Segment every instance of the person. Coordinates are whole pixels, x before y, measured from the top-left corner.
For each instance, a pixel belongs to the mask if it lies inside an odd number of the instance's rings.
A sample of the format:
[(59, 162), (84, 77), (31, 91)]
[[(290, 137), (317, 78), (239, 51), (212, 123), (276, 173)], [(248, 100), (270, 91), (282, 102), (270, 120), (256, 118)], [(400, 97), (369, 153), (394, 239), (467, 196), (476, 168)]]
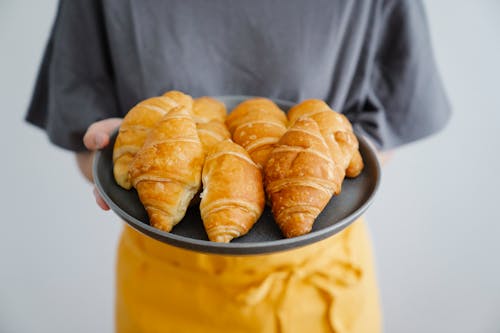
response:
[[(307, 98), (321, 98), (349, 118), (358, 134), (368, 137), (380, 151), (387, 151), (437, 132), (446, 124), (450, 109), (435, 63), (423, 5), (417, 0), (385, 0), (335, 1), (329, 0), (245, 1), (157, 0), (124, 2), (116, 0), (61, 0), (42, 62), (26, 120), (44, 129), (53, 144), (75, 152), (83, 174), (92, 180), (91, 165), (94, 150), (107, 146), (110, 135), (130, 108), (141, 100), (175, 89), (194, 96), (247, 95), (262, 96), (297, 102)], [(287, 251), (263, 255), (227, 256), (192, 252), (161, 243), (124, 226), (117, 255), (116, 294), (116, 332), (381, 332), (381, 316), (370, 242), (364, 221), (360, 219), (339, 234), (311, 245)], [(96, 193), (98, 204), (105, 209), (109, 208)]]

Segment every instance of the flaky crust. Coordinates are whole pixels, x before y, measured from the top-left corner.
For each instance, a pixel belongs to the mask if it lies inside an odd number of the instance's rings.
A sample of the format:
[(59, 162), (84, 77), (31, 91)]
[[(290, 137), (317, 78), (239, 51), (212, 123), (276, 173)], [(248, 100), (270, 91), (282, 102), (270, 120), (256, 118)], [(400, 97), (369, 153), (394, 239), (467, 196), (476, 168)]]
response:
[(113, 152), (114, 176), (117, 183), (122, 187), (126, 189), (131, 189), (131, 184), (129, 178), (129, 167), (135, 155), (143, 145), (149, 132), (160, 119), (172, 109), (180, 104), (169, 97), (161, 96), (147, 99), (139, 103), (129, 111), (124, 118), (119, 130), (114, 146)]
[(214, 98), (206, 96), (195, 98), (193, 106), (193, 117), (196, 123), (205, 123), (213, 121), (225, 122), (227, 114), (227, 111), (224, 103)]
[(179, 107), (172, 110), (158, 122), (150, 132), (143, 146), (136, 155), (130, 167), (130, 178), (133, 185), (137, 190), (139, 197), (149, 216), (152, 225), (162, 230), (169, 232), (184, 216), (190, 201), (198, 191), (201, 181), (201, 173), (204, 157), (202, 146), (196, 131), (196, 126), (189, 111), (186, 107)]
[(340, 185), (335, 173), (335, 164), (331, 158), (328, 147), (319, 130), (317, 123), (308, 117), (304, 117), (296, 120), (294, 124), (289, 128), (272, 151), (264, 171), (265, 179), (265, 190), (271, 205), (274, 218), (286, 238), (303, 235), (311, 231), (314, 221), (327, 204)]
[(175, 90), (171, 90), (164, 93), (163, 96), (168, 97), (172, 99), (177, 102), (179, 106), (183, 106), (186, 109), (192, 114), (194, 102), (192, 97), (191, 96), (180, 91)]
[(230, 134), (225, 124), (222, 122), (215, 120), (209, 122), (203, 123), (197, 123), (197, 127), (198, 135), (202, 144), (204, 152), (208, 153), (213, 146), (219, 142), (230, 138)]
[(265, 199), (261, 172), (244, 149), (230, 140), (224, 140), (215, 145), (206, 158), (202, 175), (203, 189), (200, 207), (201, 216), (209, 239), (216, 242), (227, 242), (248, 232), (261, 215), (264, 207)]
[(193, 106), (193, 118), (197, 125), (198, 134), (204, 150), (207, 153), (217, 143), (226, 139), (230, 138), (230, 134), (225, 124), (226, 114), (226, 107), (223, 103), (214, 98), (203, 96), (205, 97), (195, 98)]
[(254, 162), (262, 168), (265, 166), (271, 150), (285, 132), (287, 127), (287, 119), (285, 114), (275, 103), (268, 99), (264, 98), (253, 98), (240, 103), (227, 117), (226, 124), (232, 136), (233, 141), (246, 149)]
[(353, 132), (352, 126), (348, 119), (342, 114), (334, 111), (323, 101), (316, 99), (310, 99), (302, 102), (291, 108), (288, 113), (288, 118), (291, 124), (300, 117), (304, 116), (308, 116), (316, 121), (323, 136), (330, 150), (333, 159), (336, 163), (338, 172), (348, 177), (356, 177), (362, 170), (364, 166), (359, 150), (359, 144), (357, 139)]

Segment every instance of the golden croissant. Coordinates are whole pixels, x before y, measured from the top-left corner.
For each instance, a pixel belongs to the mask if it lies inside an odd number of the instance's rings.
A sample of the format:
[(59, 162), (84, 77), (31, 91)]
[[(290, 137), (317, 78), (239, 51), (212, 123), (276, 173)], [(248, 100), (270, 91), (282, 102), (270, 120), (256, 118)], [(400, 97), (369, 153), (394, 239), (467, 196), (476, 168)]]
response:
[(323, 136), (330, 150), (332, 158), (336, 164), (341, 177), (356, 177), (362, 170), (364, 166), (359, 150), (359, 144), (357, 139), (353, 132), (352, 126), (348, 119), (342, 114), (334, 111), (323, 101), (316, 99), (310, 99), (302, 102), (291, 108), (288, 113), (288, 118), (291, 124), (300, 117), (304, 116), (308, 116), (316, 121)]
[(196, 132), (196, 126), (189, 111), (186, 107), (181, 106), (172, 110), (158, 122), (150, 132), (143, 146), (136, 155), (130, 167), (130, 178), (133, 185), (137, 190), (139, 197), (149, 216), (151, 224), (155, 227), (168, 232), (182, 219), (193, 196), (197, 193), (201, 183), (201, 170), (203, 165), (204, 155), (201, 143)]
[(225, 105), (220, 101), (216, 99), (211, 97), (204, 96), (195, 99), (193, 105), (193, 117), (196, 123), (205, 123), (215, 121), (225, 122), (226, 118), (227, 112)]
[(203, 147), (204, 152), (207, 153), (213, 146), (219, 142), (230, 138), (230, 134), (226, 127), (224, 123), (219, 121), (214, 120), (206, 123), (198, 123), (196, 124), (199, 137)]
[(266, 193), (270, 201), (274, 218), (285, 237), (293, 237), (305, 234), (311, 231), (314, 221), (340, 186), (339, 181), (335, 174), (335, 164), (330, 155), (329, 149), (319, 130), (318, 124), (307, 116), (296, 120), (279, 141), (271, 153), (264, 171)]
[(261, 171), (257, 165), (252, 161), (245, 149), (228, 139), (220, 142), (214, 146), (207, 156), (204, 164), (202, 176), (203, 189), (200, 207), (201, 216), (208, 236), (211, 241), (222, 242), (228, 242), (234, 238), (241, 236), (247, 233), (263, 212), (265, 201)]
[(114, 146), (113, 153), (113, 171), (116, 182), (122, 187), (126, 189), (131, 189), (131, 184), (129, 178), (129, 167), (136, 154), (143, 145), (149, 132), (161, 118), (173, 108), (178, 106), (178, 102), (169, 97), (162, 96), (147, 99), (139, 103), (129, 111), (124, 118), (119, 130)]
[(233, 141), (247, 150), (253, 161), (263, 168), (273, 147), (285, 132), (287, 128), (287, 119), (285, 114), (275, 103), (268, 99), (264, 98), (253, 98), (240, 103), (227, 117), (226, 124), (232, 136)]
[(226, 114), (226, 107), (222, 102), (210, 97), (201, 97), (194, 100), (193, 109), (193, 118), (197, 125), (198, 134), (204, 150), (206, 153), (217, 143), (226, 139), (230, 138), (230, 134), (225, 124)]
[(192, 113), (193, 107), (194, 102), (192, 97), (191, 96), (180, 91), (175, 90), (171, 90), (164, 93), (163, 96), (168, 97), (172, 99), (177, 102), (179, 106), (183, 106), (191, 113)]

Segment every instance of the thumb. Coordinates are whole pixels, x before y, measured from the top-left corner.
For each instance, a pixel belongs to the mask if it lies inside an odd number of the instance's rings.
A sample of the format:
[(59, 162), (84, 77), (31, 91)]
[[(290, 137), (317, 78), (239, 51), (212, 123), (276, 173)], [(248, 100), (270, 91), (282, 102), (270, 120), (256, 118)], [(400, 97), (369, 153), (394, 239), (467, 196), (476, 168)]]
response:
[(89, 126), (84, 136), (83, 141), (87, 149), (91, 150), (95, 150), (103, 148), (109, 144), (110, 135), (116, 128), (120, 126), (122, 119), (120, 118), (110, 118), (96, 122)]

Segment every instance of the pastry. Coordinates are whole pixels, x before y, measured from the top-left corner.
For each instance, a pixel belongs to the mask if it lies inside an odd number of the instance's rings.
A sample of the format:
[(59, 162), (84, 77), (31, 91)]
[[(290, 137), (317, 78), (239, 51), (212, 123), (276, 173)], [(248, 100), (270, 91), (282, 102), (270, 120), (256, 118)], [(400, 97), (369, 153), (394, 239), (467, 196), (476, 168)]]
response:
[(196, 124), (199, 137), (203, 147), (204, 152), (208, 152), (213, 146), (219, 142), (230, 138), (230, 134), (225, 124), (222, 122), (216, 120), (212, 120), (212, 121), (204, 123), (198, 123)]
[(192, 97), (191, 96), (180, 91), (175, 90), (171, 90), (164, 93), (163, 96), (168, 97), (172, 99), (178, 103), (180, 105), (186, 107), (189, 112), (191, 113), (193, 109), (193, 106), (194, 102)]
[(261, 172), (257, 165), (251, 159), (245, 149), (228, 139), (220, 142), (213, 147), (207, 155), (203, 169), (202, 177), (203, 189), (200, 207), (201, 216), (209, 239), (216, 242), (228, 242), (247, 233), (262, 214), (265, 202), (265, 198)]
[(318, 123), (320, 130), (328, 145), (333, 159), (342, 178), (345, 176), (350, 177), (356, 177), (362, 170), (364, 165), (359, 150), (359, 144), (357, 139), (353, 132), (352, 126), (348, 119), (342, 114), (334, 111), (323, 101), (316, 99), (310, 99), (302, 102), (291, 108), (288, 113), (288, 118), (291, 124), (301, 116), (309, 116)]
[(161, 96), (147, 99), (139, 103), (129, 111), (124, 118), (119, 130), (114, 146), (113, 153), (113, 167), (114, 177), (117, 183), (122, 187), (126, 189), (131, 189), (131, 184), (129, 178), (129, 167), (136, 153), (142, 146), (151, 128), (166, 114), (173, 108), (178, 106), (178, 102), (169, 97)]
[(289, 128), (272, 151), (264, 171), (266, 193), (271, 205), (273, 216), (285, 237), (293, 237), (302, 235), (311, 231), (314, 221), (330, 200), (333, 194), (337, 192), (340, 184), (335, 175), (335, 165), (330, 155), (329, 149), (319, 130), (317, 123), (308, 117), (303, 117), (296, 120), (293, 125)]
[(230, 134), (225, 124), (226, 114), (226, 107), (223, 103), (213, 98), (204, 96), (206, 97), (195, 98), (193, 106), (193, 118), (197, 125), (198, 134), (203, 147), (204, 151), (208, 152), (212, 146), (221, 141), (230, 138)]
[(140, 199), (149, 216), (151, 224), (155, 227), (168, 232), (182, 219), (193, 196), (197, 193), (201, 183), (201, 170), (203, 165), (204, 155), (201, 143), (197, 134), (195, 123), (187, 107), (181, 106), (172, 110), (158, 122), (150, 132), (143, 146), (136, 155), (130, 167), (130, 180), (137, 191)]
[(193, 117), (196, 123), (205, 123), (216, 120), (216, 121), (225, 122), (226, 118), (227, 112), (225, 105), (220, 101), (214, 98), (205, 96), (203, 97), (195, 98), (193, 105)]
[(261, 168), (265, 166), (270, 152), (275, 144), (281, 137), (286, 130), (287, 126), (287, 119), (285, 113), (274, 103), (270, 100), (265, 98), (253, 98), (238, 104), (227, 118), (226, 124), (232, 136), (233, 141), (246, 149), (254, 162)]

